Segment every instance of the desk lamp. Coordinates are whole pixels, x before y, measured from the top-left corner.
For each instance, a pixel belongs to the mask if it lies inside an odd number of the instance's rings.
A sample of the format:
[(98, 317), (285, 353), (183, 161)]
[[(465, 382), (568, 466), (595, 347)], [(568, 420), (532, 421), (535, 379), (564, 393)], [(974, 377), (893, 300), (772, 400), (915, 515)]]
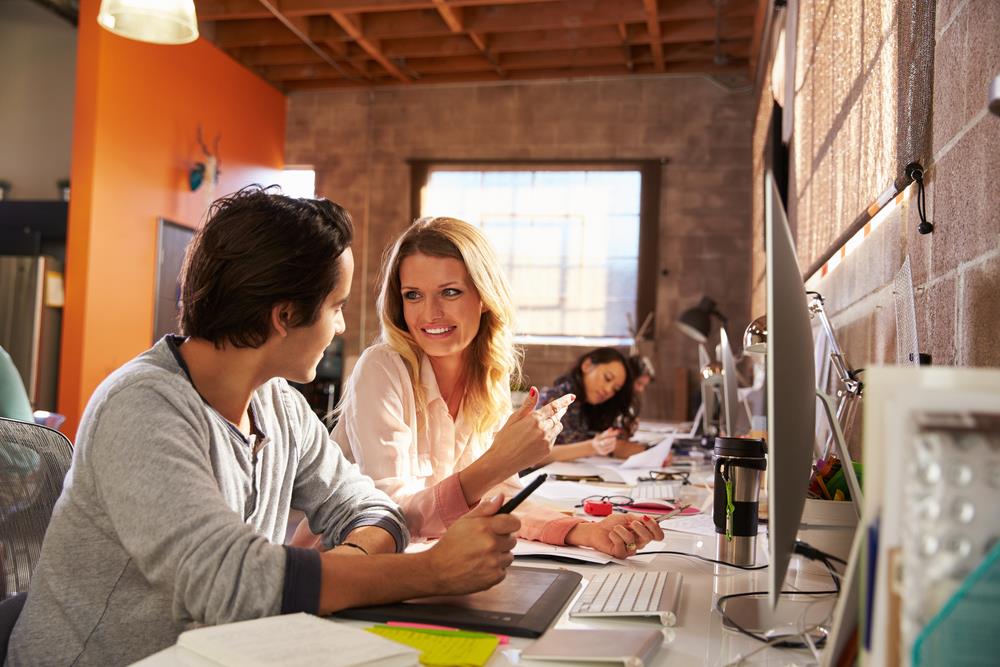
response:
[(751, 322), (747, 327), (743, 336), (743, 349), (745, 353), (762, 355), (766, 354), (767, 348), (767, 320), (766, 315), (762, 315)]
[(728, 323), (728, 319), (717, 309), (717, 305), (711, 297), (703, 296), (698, 305), (684, 311), (677, 319), (675, 323), (678, 328), (689, 337), (700, 343), (706, 343), (711, 329), (711, 316), (717, 317), (725, 327)]
[[(835, 408), (832, 396), (816, 388), (815, 394), (823, 406), (830, 428), (830, 435), (821, 457), (825, 458), (829, 453), (831, 445), (835, 445), (837, 454), (841, 461), (847, 483), (856, 512), (860, 518), (862, 503), (862, 492), (854, 470), (841, 424), (842, 417), (846, 415), (852, 419), (861, 396), (862, 384), (856, 378), (856, 371), (851, 370), (833, 336), (832, 328), (824, 310), (822, 296), (814, 292), (809, 292), (810, 299), (809, 312), (812, 317), (819, 317), (825, 333), (829, 339), (831, 347), (831, 357), (844, 388), (838, 391), (839, 403)], [(767, 354), (767, 315), (756, 318), (748, 325), (743, 336), (744, 351), (759, 354)]]
[[(858, 379), (858, 372), (849, 365), (837, 342), (832, 326), (825, 312), (824, 299), (820, 293), (811, 291), (806, 293), (809, 298), (809, 311), (811, 319), (818, 319), (830, 347), (830, 359), (841, 386), (837, 389), (836, 423), (843, 429), (838, 437), (845, 439), (843, 431), (850, 431), (854, 421), (863, 390), (863, 385)], [(820, 458), (825, 458), (829, 452), (835, 433), (832, 427), (831, 432), (825, 444)], [(828, 409), (832, 409), (832, 399), (825, 393), (819, 396), (831, 405)]]

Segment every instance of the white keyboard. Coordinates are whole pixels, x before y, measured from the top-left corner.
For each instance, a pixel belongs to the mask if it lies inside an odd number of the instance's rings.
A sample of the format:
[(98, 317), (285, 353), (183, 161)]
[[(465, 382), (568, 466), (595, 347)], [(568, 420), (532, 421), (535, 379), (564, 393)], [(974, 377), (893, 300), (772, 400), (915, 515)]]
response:
[(679, 490), (679, 482), (642, 482), (635, 486), (629, 494), (634, 500), (667, 499), (675, 499)]
[(682, 582), (681, 574), (671, 572), (635, 570), (624, 568), (617, 568), (596, 575), (591, 579), (570, 611), (570, 616), (581, 617), (605, 617), (650, 616), (658, 617), (663, 625), (673, 626), (676, 621), (676, 610)]

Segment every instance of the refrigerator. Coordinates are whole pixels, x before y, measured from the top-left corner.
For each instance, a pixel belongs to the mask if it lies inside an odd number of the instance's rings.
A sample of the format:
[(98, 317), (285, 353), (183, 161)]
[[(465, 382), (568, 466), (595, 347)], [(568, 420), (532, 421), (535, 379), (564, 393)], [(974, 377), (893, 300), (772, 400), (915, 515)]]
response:
[(64, 298), (62, 262), (50, 256), (0, 256), (0, 344), (10, 355), (20, 374), (33, 409), (56, 412), (60, 339)]

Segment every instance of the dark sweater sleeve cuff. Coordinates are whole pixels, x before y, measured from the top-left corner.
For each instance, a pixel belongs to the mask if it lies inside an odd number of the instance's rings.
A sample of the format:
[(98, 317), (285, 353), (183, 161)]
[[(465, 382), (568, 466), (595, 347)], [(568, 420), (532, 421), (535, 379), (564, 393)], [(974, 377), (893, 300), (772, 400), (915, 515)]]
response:
[(392, 519), (386, 516), (364, 516), (357, 518), (347, 525), (339, 537), (339, 542), (343, 542), (352, 531), (363, 526), (374, 526), (383, 529), (393, 537), (397, 553), (402, 552), (408, 544), (398, 523)]
[(280, 614), (304, 612), (311, 614), (318, 614), (321, 577), (321, 569), (320, 556), (318, 550), (286, 546), (286, 563), (281, 608)]

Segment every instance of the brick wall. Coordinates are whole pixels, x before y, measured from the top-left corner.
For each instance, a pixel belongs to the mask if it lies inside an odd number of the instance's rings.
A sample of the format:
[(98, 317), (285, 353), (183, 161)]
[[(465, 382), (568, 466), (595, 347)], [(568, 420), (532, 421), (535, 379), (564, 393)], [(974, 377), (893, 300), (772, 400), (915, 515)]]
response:
[[(934, 365), (1000, 366), (1000, 339), (993, 329), (1000, 320), (1000, 193), (995, 175), (1000, 167), (1000, 119), (986, 112), (987, 85), (1000, 71), (1000, 4), (994, 0), (938, 0), (935, 12), (931, 139), (925, 157), (928, 213), (935, 226), (934, 234), (919, 236), (914, 185), (905, 193), (911, 196), (851, 255), (818, 284), (848, 360), (855, 368), (896, 361), (896, 331), (892, 279), (908, 254), (911, 259), (920, 349), (932, 354)], [(801, 266), (807, 267), (891, 180), (897, 130), (906, 120), (906, 101), (897, 99), (898, 79), (897, 45), (899, 23), (909, 3), (874, 0), (831, 0), (803, 4), (800, 12), (792, 167), (794, 172), (789, 206), (797, 236)], [(764, 304), (763, 254), (755, 247), (753, 304)], [(763, 99), (757, 111), (754, 152), (761, 151), (771, 102)], [(760, 195), (754, 191), (755, 231), (761, 223)], [(764, 164), (755, 154), (754, 179), (758, 184)]]
[[(349, 309), (345, 349), (349, 360), (378, 335), (374, 298), (379, 263), (383, 250), (410, 222), (408, 158), (542, 159), (547, 158), (667, 158), (662, 179), (660, 222), (660, 267), (670, 273), (658, 277), (656, 341), (648, 346), (663, 379), (655, 384), (646, 403), (649, 415), (665, 417), (673, 400), (672, 369), (679, 366), (694, 371), (698, 360), (695, 346), (670, 326), (679, 311), (696, 303), (702, 294), (710, 294), (741, 331), (749, 317), (750, 239), (750, 177), (752, 98), (747, 92), (732, 92), (703, 77), (653, 77), (604, 80), (444, 87), (385, 88), (368, 91), (305, 92), (289, 95), (286, 152), (288, 165), (313, 165), (317, 173), (317, 192), (343, 204), (353, 213), (357, 226), (355, 287)], [(547, 384), (582, 351), (578, 348), (526, 349), (525, 370), (532, 383)]]

